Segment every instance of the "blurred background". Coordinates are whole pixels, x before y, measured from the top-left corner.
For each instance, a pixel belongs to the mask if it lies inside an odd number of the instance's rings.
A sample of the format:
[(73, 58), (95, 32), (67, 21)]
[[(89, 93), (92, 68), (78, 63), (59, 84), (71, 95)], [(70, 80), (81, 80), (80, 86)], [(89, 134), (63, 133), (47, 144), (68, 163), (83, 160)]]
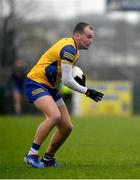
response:
[[(87, 77), (87, 83), (88, 87), (92, 87), (105, 93), (105, 97), (103, 102), (97, 104), (77, 93), (73, 92), (72, 104), (71, 106), (73, 115), (97, 114), (130, 115), (140, 113), (140, 58), (139, 60), (140, 52), (140, 0), (59, 0), (0, 0), (0, 114), (14, 114), (15, 110), (14, 99), (11, 88), (11, 78), (16, 61), (20, 59), (23, 63), (27, 72), (37, 61), (42, 54), (54, 43), (61, 38), (71, 36), (73, 29), (77, 23), (81, 21), (90, 23), (95, 28), (95, 39), (93, 44), (88, 51), (81, 51), (81, 56), (77, 65), (82, 68)], [(22, 113), (35, 113), (37, 112), (31, 104), (27, 103), (26, 98), (24, 98), (22, 109)]]

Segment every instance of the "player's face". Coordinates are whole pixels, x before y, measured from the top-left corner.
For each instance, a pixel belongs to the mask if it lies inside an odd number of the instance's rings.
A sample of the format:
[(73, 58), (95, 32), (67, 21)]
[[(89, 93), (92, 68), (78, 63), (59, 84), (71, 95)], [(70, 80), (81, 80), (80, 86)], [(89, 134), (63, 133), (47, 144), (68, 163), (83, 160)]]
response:
[(91, 27), (88, 26), (86, 27), (85, 27), (84, 31), (81, 35), (80, 33), (79, 42), (79, 46), (78, 44), (79, 48), (80, 49), (88, 49), (91, 44), (92, 44), (94, 36), (94, 31), (89, 28)]

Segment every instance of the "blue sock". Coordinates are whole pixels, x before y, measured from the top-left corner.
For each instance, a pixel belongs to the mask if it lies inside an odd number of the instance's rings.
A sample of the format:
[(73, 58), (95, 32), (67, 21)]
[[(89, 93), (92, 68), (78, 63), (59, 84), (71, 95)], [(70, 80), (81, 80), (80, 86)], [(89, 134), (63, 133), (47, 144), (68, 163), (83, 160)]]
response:
[(35, 143), (33, 143), (31, 148), (28, 154), (38, 154), (38, 151), (40, 147), (41, 146)]
[(41, 146), (35, 143), (32, 144), (32, 149), (37, 150), (39, 150), (40, 147)]

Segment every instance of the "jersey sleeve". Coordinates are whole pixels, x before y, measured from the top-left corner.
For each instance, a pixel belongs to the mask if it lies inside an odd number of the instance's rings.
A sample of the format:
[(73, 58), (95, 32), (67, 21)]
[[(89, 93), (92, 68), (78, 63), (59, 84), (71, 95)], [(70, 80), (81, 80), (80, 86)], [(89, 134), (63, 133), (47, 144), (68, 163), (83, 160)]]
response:
[(60, 52), (61, 61), (64, 63), (71, 64), (73, 64), (74, 63), (76, 59), (75, 54), (76, 56), (76, 49), (71, 45), (66, 45), (68, 46), (64, 46)]

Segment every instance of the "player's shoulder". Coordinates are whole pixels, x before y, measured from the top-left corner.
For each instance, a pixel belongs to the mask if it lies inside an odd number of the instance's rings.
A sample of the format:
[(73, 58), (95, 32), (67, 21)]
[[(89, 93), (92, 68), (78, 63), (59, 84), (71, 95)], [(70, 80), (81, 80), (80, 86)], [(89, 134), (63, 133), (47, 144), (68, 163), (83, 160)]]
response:
[(72, 54), (76, 54), (76, 48), (74, 42), (75, 41), (71, 38), (64, 38), (61, 40), (63, 44), (62, 49), (62, 51), (66, 51), (72, 53)]
[(79, 51), (77, 50), (75, 42), (73, 38), (64, 38), (62, 39), (63, 45), (61, 46), (60, 55), (60, 56), (64, 63), (65, 62), (74, 63), (76, 59), (77, 60), (79, 57)]
[(63, 38), (61, 39), (57, 42), (63, 45), (63, 46), (67, 45), (71, 45), (74, 46), (74, 40), (71, 38)]

